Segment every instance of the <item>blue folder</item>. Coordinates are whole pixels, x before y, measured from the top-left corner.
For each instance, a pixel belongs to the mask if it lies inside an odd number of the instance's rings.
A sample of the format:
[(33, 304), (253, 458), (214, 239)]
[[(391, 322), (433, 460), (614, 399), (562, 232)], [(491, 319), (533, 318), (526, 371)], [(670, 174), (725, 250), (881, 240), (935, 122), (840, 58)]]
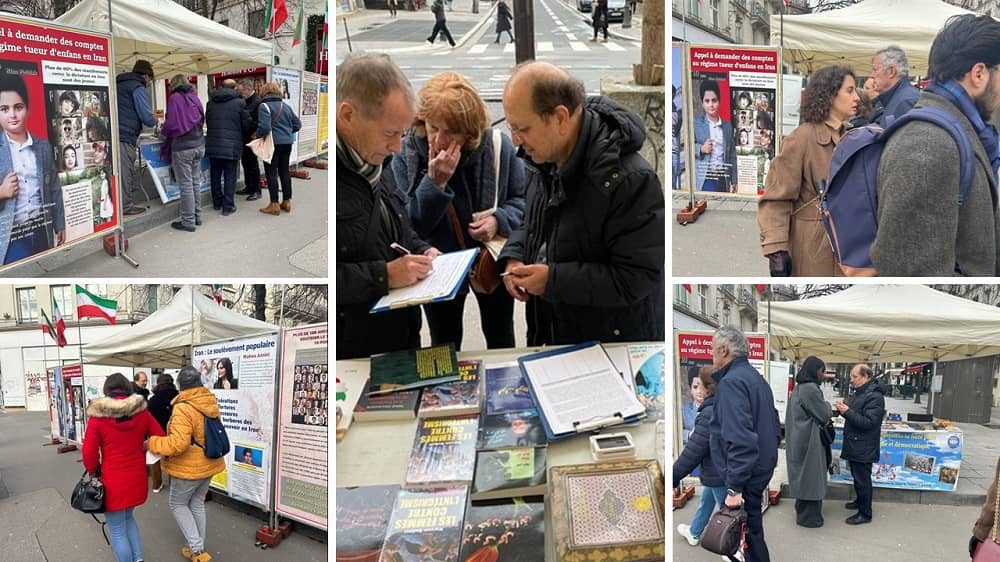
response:
[[(457, 295), (459, 290), (468, 276), (468, 272), (477, 256), (480, 248), (472, 248), (456, 252), (452, 252), (449, 254), (467, 254), (463, 268), (462, 275), (456, 278), (456, 282), (445, 295), (429, 296), (410, 299), (387, 306), (378, 306), (377, 303), (370, 309), (370, 313), (376, 313), (429, 303), (446, 301), (454, 299)], [(419, 281), (416, 285), (409, 287), (395, 290), (400, 290), (409, 289), (412, 287), (419, 286)], [(388, 293), (391, 295), (393, 290)]]

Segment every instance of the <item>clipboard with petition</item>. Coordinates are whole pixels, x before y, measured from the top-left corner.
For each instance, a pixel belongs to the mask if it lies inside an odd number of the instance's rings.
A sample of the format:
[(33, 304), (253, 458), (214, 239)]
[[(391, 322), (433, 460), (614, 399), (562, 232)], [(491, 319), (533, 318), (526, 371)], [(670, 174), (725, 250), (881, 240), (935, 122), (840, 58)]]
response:
[(629, 387), (603, 347), (598, 342), (589, 342), (563, 348), (526, 355), (519, 358), (518, 362), (538, 410), (549, 441), (567, 438), (604, 428), (638, 421), (646, 415), (646, 409)]
[(371, 309), (370, 314), (435, 302), (447, 301), (455, 298), (478, 253), (478, 247), (442, 254), (433, 259), (432, 273), (422, 280), (411, 286), (393, 289), (379, 299)]

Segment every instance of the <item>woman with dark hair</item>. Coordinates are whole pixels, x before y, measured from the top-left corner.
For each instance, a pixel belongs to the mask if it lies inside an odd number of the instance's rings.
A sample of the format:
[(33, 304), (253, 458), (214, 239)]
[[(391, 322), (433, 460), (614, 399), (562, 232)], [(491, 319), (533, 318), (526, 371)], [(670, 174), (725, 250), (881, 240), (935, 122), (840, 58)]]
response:
[(132, 384), (122, 373), (114, 373), (105, 380), (102, 397), (91, 402), (87, 409), (88, 419), (82, 452), (84, 468), (92, 476), (99, 476), (105, 491), (104, 501), (112, 548), (117, 562), (135, 562), (143, 559), (140, 532), (133, 514), (135, 507), (144, 504), (147, 498), (146, 465), (143, 443), (150, 436), (163, 436), (164, 431), (147, 409), (146, 399), (134, 393)]
[(832, 417), (832, 405), (824, 399), (820, 384), (826, 371), (824, 361), (810, 355), (804, 362), (796, 377), (796, 386), (788, 400), (786, 412), (786, 457), (790, 494), (795, 499), (796, 522), (799, 526), (815, 528), (823, 526), (822, 501), (826, 494), (827, 473), (829, 465), (825, 444), (820, 433), (830, 422)]
[(68, 117), (77, 115), (80, 109), (80, 104), (74, 92), (67, 90), (68, 91), (63, 91), (58, 100), (58, 104), (59, 115), (63, 117)]
[(107, 126), (101, 118), (97, 117), (88, 117), (86, 120), (85, 129), (86, 139), (88, 142), (105, 141), (110, 141), (110, 135)]
[(842, 275), (820, 219), (818, 184), (827, 180), (834, 150), (845, 130), (844, 123), (856, 113), (860, 101), (856, 89), (854, 72), (847, 67), (833, 66), (820, 69), (813, 76), (804, 90), (801, 112), (803, 123), (784, 140), (781, 153), (772, 160), (763, 195), (758, 204), (758, 222), (763, 255), (769, 259), (771, 276), (805, 276), (828, 277)]
[(237, 389), (238, 382), (234, 377), (232, 364), (230, 358), (223, 358), (218, 361), (216, 367), (218, 377), (213, 387), (215, 389)]
[(700, 367), (696, 366), (692, 366), (687, 369), (686, 378), (688, 393), (682, 400), (682, 420), (683, 440), (686, 442), (695, 425), (699, 409), (703, 402), (705, 395), (705, 390), (699, 375)]
[(737, 102), (739, 109), (744, 110), (750, 109), (753, 103), (752, 97), (749, 92), (744, 91), (739, 93), (738, 97)]
[(78, 160), (78, 153), (76, 149), (73, 145), (66, 145), (62, 151), (62, 170), (68, 172), (77, 168)]
[(682, 479), (700, 467), (699, 478), (703, 486), (701, 493), (701, 501), (693, 517), (690, 525), (680, 524), (676, 527), (678, 532), (693, 547), (700, 542), (701, 535), (713, 512), (724, 502), (726, 493), (725, 482), (711, 455), (709, 426), (714, 414), (716, 382), (712, 377), (713, 367), (706, 366), (700, 368), (697, 373), (697, 379), (704, 390), (705, 397), (699, 408), (694, 428), (681, 454), (673, 466), (673, 487), (678, 488)]
[[(165, 431), (171, 416), (173, 407), (172, 403), (179, 393), (171, 375), (165, 373), (158, 376), (152, 395), (148, 401), (148, 407), (151, 414)], [(150, 468), (154, 493), (160, 492), (163, 483), (161, 466), (161, 462), (157, 461)]]

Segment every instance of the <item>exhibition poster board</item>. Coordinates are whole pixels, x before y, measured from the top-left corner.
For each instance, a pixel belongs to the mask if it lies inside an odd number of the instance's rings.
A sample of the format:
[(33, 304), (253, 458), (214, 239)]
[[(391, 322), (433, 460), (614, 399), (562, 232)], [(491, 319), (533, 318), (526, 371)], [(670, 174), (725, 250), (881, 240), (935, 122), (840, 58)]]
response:
[(26, 411), (44, 411), (48, 406), (48, 398), (46, 390), (46, 378), (44, 369), (42, 362), (32, 361), (25, 361), (25, 372), (24, 376), (26, 392), (25, 395), (25, 407)]
[(321, 76), (318, 105), (319, 106), (318, 113), (322, 118), (318, 119), (318, 142), (319, 146), (318, 150), (320, 154), (327, 153), (329, 149), (329, 119), (327, 118), (329, 106), (329, 97), (328, 93), (329, 87), (329, 80), (327, 76)]
[(687, 72), (684, 78), (685, 105), (684, 114), (687, 119), (686, 142), (689, 182), (694, 181), (694, 191), (758, 195), (763, 193), (767, 172), (777, 149), (780, 112), (778, 105), (780, 95), (779, 48), (708, 45), (689, 45), (684, 47)]
[(301, 111), (299, 115), (301, 122), (301, 128), (298, 134), (298, 157), (302, 160), (315, 157), (318, 153), (319, 92), (321, 75), (305, 71), (302, 75)]
[(232, 497), (268, 511), (270, 499), (271, 450), (273, 450), (275, 377), (278, 353), (278, 334), (271, 333), (250, 337), (233, 339), (192, 346), (192, 361), (201, 372), (206, 385), (215, 394), (231, 446), (225, 457), (226, 470), (212, 477), (211, 486), (225, 492)]
[(46, 370), (46, 383), (50, 424), (50, 436), (54, 438), (61, 436), (61, 425), (57, 400), (58, 394), (58, 381), (54, 370)]
[[(3, 119), (0, 137), (0, 200), (12, 198), (14, 184), (20, 194), (35, 192), (33, 197), (17, 197), (14, 203), (0, 209), (0, 269), (88, 239), (117, 227), (120, 221), (113, 161), (117, 162), (117, 133), (113, 117), (115, 110), (109, 36), (35, 20), (26, 20), (5, 14), (0, 17), (0, 75), (5, 91), (0, 89), (0, 104), (13, 108), (12, 118)], [(14, 159), (16, 145), (22, 146), (34, 156), (31, 160)]]
[[(872, 465), (872, 485), (876, 487), (917, 490), (940, 491), (954, 491), (957, 485), (962, 456), (964, 437), (961, 431), (928, 431), (883, 427), (880, 435), (879, 460)], [(840, 455), (843, 445), (843, 427), (836, 427), (836, 438), (832, 446), (835, 473), (830, 478), (830, 482), (853, 483), (848, 461), (841, 459)]]
[[(277, 82), (281, 88), (283, 101), (301, 118), (300, 104), (302, 91), (302, 74), (299, 70), (277, 67), (271, 67), (271, 80)], [(295, 142), (293, 142), (289, 159), (290, 164), (299, 162), (303, 159), (300, 155), (300, 149), (299, 145), (302, 133), (301, 131), (295, 135)]]
[[(675, 381), (674, 420), (675, 434), (674, 451), (678, 457), (682, 448), (694, 426), (697, 411), (705, 397), (697, 378), (698, 370), (704, 366), (712, 366), (712, 344), (713, 332), (683, 331), (674, 331), (675, 354)], [(751, 365), (766, 378), (767, 338), (765, 334), (746, 333), (749, 346), (748, 360)]]
[(280, 394), (278, 413), (277, 466), (275, 510), (279, 514), (324, 530), (328, 529), (328, 462), (331, 390), (334, 381), (328, 375), (328, 324), (324, 323), (284, 330), (283, 334)]
[[(173, 169), (169, 162), (161, 158), (160, 153), (164, 141), (140, 139), (139, 146), (142, 160), (146, 162), (162, 203), (166, 203), (179, 199), (180, 194), (179, 187), (174, 176)], [(202, 193), (210, 190), (210, 159), (206, 156), (200, 161), (200, 182), (197, 189)], [(237, 172), (238, 178), (242, 173), (240, 166)]]
[(684, 105), (684, 77), (686, 68), (684, 64), (684, 49), (683, 44), (673, 42), (671, 50), (672, 62), (671, 74), (672, 92), (671, 105), (672, 114), (671, 137), (672, 163), (672, 175), (671, 186), (672, 190), (690, 189), (690, 184), (686, 179), (687, 162), (686, 139), (687, 128), (682, 120), (685, 114)]
[(78, 443), (82, 442), (83, 434), (83, 375), (82, 364), (58, 366), (52, 370), (54, 375), (55, 409), (59, 426), (59, 435), (68, 441)]

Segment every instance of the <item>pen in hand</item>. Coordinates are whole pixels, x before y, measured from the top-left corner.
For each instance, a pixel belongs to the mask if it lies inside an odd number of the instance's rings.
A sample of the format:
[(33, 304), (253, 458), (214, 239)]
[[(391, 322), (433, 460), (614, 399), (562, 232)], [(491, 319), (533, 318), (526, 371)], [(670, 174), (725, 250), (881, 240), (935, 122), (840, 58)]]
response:
[(411, 255), (411, 252), (407, 249), (399, 244), (395, 242), (390, 244), (390, 248), (394, 250), (401, 255)]

